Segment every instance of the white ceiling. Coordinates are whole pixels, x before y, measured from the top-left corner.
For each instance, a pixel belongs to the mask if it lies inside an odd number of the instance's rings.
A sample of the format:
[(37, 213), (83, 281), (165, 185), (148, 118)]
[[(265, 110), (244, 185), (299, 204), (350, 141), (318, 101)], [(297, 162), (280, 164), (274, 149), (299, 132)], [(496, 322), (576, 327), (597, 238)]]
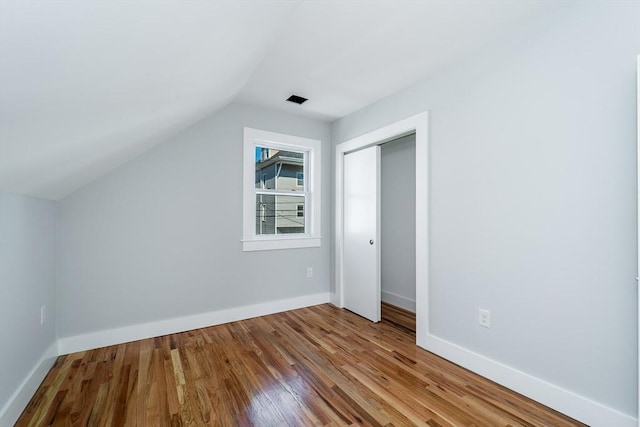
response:
[[(151, 1), (54, 1), (0, 1), (0, 191), (58, 200), (235, 100), (330, 121), (350, 113), (428, 76), (431, 72), (476, 50), (559, 5), (550, 1), (440, 0), (410, 1), (199, 1), (177, 0)], [(283, 102), (292, 92), (311, 99), (301, 107)]]

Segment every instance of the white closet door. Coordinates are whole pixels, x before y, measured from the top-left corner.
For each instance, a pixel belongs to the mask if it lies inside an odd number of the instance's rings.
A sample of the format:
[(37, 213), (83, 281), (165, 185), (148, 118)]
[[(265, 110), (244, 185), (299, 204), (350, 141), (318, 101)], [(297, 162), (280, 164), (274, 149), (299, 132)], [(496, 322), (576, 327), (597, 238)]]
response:
[(344, 233), (343, 302), (345, 308), (374, 322), (380, 321), (380, 225), (380, 146), (375, 146), (344, 155), (344, 205)]

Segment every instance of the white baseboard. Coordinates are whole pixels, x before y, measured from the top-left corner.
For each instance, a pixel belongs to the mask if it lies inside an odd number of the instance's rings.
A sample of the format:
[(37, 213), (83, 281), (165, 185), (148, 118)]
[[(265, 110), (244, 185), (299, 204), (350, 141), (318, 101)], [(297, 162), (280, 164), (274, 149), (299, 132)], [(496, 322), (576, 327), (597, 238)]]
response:
[(338, 294), (334, 292), (333, 291), (330, 295), (330, 303), (335, 306), (337, 307), (341, 307), (340, 303), (340, 299)]
[(143, 339), (241, 320), (326, 303), (330, 300), (329, 292), (310, 295), (239, 307), (212, 312), (113, 329), (59, 339), (50, 346), (36, 365), (0, 411), (0, 427), (8, 427), (13, 426), (27, 405), (55, 361), (56, 356), (60, 355)]
[(382, 290), (381, 295), (381, 299), (382, 301), (396, 306), (415, 313), (416, 311), (416, 303), (415, 299), (411, 299), (391, 292)]
[[(174, 333), (246, 319), (329, 302), (334, 300), (328, 292), (228, 309), (207, 313), (114, 329), (60, 339), (52, 344), (7, 403), (0, 411), (0, 427), (12, 426), (24, 409), (53, 364), (57, 355), (64, 354)], [(594, 427), (637, 427), (638, 423), (637, 419), (550, 383), (493, 360), (440, 338), (429, 334), (424, 341), (424, 348), (442, 357), (578, 420)]]
[(528, 374), (493, 360), (433, 335), (428, 335), (425, 344), (424, 348), (444, 358), (468, 369), (504, 386), (571, 417), (593, 427), (638, 427), (638, 419), (601, 404)]
[(58, 355), (57, 341), (54, 341), (45, 352), (39, 361), (29, 373), (1, 410), (0, 408), (0, 427), (6, 427), (13, 426), (18, 419), (54, 363)]
[(330, 295), (328, 292), (238, 307), (177, 318), (170, 319), (101, 331), (58, 339), (60, 355), (118, 344), (175, 333), (242, 320), (329, 302)]

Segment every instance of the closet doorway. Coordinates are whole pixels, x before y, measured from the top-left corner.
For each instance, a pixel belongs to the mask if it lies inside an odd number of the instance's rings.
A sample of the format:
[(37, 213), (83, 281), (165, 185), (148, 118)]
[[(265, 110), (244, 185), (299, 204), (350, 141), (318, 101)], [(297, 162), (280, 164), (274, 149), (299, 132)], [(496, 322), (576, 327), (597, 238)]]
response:
[(415, 251), (416, 247), (415, 176), (415, 133), (381, 145), (381, 204), (380, 217), (381, 227), (380, 231), (381, 253), (381, 316), (383, 321), (415, 332), (416, 292), (416, 262)]
[[(346, 240), (349, 233), (345, 208), (348, 204), (345, 192), (350, 186), (344, 183), (351, 173), (345, 170), (346, 159), (350, 154), (368, 148), (381, 146), (405, 137), (415, 137), (415, 144), (413, 190), (406, 190), (414, 194), (413, 246), (414, 251), (405, 255), (411, 259), (415, 277), (409, 280), (415, 284), (416, 344), (424, 348), (428, 338), (428, 266), (429, 262), (428, 249), (428, 198), (429, 178), (428, 167), (428, 116), (425, 112), (337, 145), (336, 150), (335, 249), (336, 285), (332, 300), (337, 306), (347, 308), (357, 313), (360, 308), (351, 306), (348, 295), (356, 295), (368, 305), (362, 313), (374, 313), (373, 317), (362, 314), (374, 322), (379, 320), (375, 313), (380, 313), (381, 296), (381, 256), (369, 265), (359, 265), (354, 270), (353, 263), (358, 263), (358, 256), (346, 259), (345, 245), (350, 245)], [(356, 294), (351, 294), (352, 273), (356, 270), (380, 273), (369, 275), (374, 278), (363, 286), (358, 277)], [(372, 246), (377, 245), (382, 249), (386, 245), (383, 238), (378, 239), (378, 233), (375, 237), (361, 236), (361, 240)], [(368, 176), (372, 182), (378, 179), (382, 170), (378, 167)], [(376, 217), (381, 218), (379, 203), (376, 212)], [(393, 293), (402, 296), (394, 291), (386, 291), (385, 298)], [(397, 189), (395, 193), (402, 193), (401, 189)], [(411, 300), (411, 293), (405, 300)]]

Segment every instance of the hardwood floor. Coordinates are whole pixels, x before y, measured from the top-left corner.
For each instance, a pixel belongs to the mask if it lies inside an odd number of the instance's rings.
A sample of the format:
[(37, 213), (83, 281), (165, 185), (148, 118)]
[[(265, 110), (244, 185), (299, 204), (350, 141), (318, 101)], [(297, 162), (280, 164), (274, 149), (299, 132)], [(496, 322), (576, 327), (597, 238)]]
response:
[(412, 332), (416, 332), (416, 314), (409, 311), (388, 303), (382, 302), (381, 305), (381, 315), (382, 321), (388, 322), (394, 326), (405, 328)]
[(416, 347), (414, 334), (384, 322), (373, 324), (347, 311), (327, 304), (258, 318), (61, 356), (57, 361), (18, 421), (17, 426), (69, 425), (86, 426), (163, 426), (168, 425), (273, 426), (346, 425), (403, 426), (415, 425), (444, 426), (576, 426), (581, 424), (543, 406)]

